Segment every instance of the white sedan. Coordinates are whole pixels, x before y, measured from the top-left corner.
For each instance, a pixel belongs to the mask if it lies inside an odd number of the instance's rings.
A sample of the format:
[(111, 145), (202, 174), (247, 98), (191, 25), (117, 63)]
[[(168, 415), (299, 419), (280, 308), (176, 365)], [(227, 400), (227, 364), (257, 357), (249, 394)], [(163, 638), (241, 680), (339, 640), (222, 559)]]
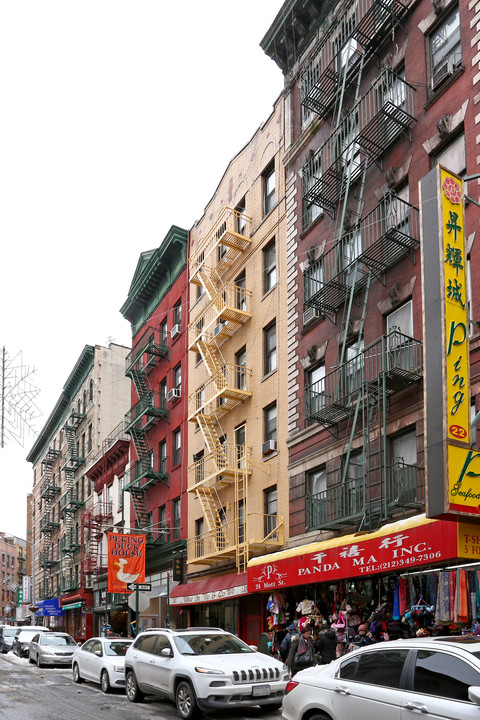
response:
[(468, 720), (480, 717), (480, 637), (472, 636), (420, 638), (382, 642), (356, 650), (328, 664), (306, 669), (296, 674), (287, 685), (282, 707), (282, 717), (286, 720), (342, 720), (346, 718), (376, 720), (409, 720), (416, 717), (443, 719)]
[(120, 637), (116, 638), (110, 637), (95, 637), (87, 641), (75, 650), (72, 661), (73, 682), (80, 683), (87, 680), (99, 683), (103, 692), (108, 693), (113, 688), (125, 688), (124, 664), (126, 651), (134, 640)]

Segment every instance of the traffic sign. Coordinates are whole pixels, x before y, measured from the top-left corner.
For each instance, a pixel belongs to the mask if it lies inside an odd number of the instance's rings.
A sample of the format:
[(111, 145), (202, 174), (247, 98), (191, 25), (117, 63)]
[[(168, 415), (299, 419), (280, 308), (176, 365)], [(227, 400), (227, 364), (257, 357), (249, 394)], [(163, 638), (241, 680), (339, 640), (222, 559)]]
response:
[(130, 583), (126, 585), (127, 590), (134, 591), (138, 590), (139, 591), (151, 591), (151, 584), (149, 583)]

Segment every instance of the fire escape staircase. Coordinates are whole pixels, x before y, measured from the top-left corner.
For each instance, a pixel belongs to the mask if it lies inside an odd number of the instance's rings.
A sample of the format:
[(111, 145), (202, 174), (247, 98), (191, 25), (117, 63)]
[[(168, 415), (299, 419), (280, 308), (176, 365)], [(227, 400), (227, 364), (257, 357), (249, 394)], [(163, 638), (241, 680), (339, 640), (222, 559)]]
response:
[(54, 467), (57, 462), (60, 455), (60, 451), (53, 448), (49, 448), (42, 462), (42, 484), (40, 495), (42, 502), (42, 510), (43, 514), (40, 525), (41, 535), (42, 536), (39, 557), (39, 567), (43, 569), (43, 576), (41, 582), (41, 587), (42, 599), (52, 597), (53, 593), (53, 580), (51, 572), (53, 568), (57, 566), (59, 561), (55, 556), (55, 544), (52, 538), (52, 533), (59, 527), (59, 523), (53, 520), (52, 510), (55, 499), (60, 491), (60, 489), (56, 482), (56, 475), (54, 471)]

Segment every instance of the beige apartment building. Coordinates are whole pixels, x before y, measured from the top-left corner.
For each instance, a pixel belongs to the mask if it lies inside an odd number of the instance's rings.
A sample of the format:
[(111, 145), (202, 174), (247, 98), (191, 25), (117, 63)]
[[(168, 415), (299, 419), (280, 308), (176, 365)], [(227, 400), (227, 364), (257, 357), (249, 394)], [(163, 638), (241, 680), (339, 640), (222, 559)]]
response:
[(258, 642), (265, 612), (259, 601), (246, 596), (246, 568), (249, 558), (284, 547), (288, 534), (287, 365), (277, 360), (287, 355), (287, 310), (285, 220), (286, 214), (283, 163), (283, 104), (278, 99), (269, 118), (230, 163), (204, 213), (190, 232), (189, 274), (190, 284), (189, 361), (188, 514), (187, 583), (172, 590), (171, 603), (189, 608), (191, 623), (223, 626), (251, 642)]
[[(92, 480), (87, 474), (89, 467), (97, 461), (104, 442), (123, 419), (130, 405), (130, 381), (125, 376), (125, 359), (130, 349), (112, 342), (109, 347), (85, 345), (62, 389), (57, 402), (27, 457), (33, 466), (32, 515), (32, 571), (33, 579), (32, 598), (38, 614), (49, 627), (66, 629), (78, 642), (92, 636), (93, 610), (93, 578), (92, 554), (98, 551), (97, 543), (90, 542), (87, 509), (100, 501)], [(104, 524), (113, 525), (122, 520), (121, 508), (113, 503), (113, 493), (111, 488), (108, 495), (106, 491), (102, 507), (108, 508), (108, 512), (103, 512)], [(85, 561), (86, 551), (89, 557), (89, 565)], [(104, 529), (96, 526), (97, 534)]]

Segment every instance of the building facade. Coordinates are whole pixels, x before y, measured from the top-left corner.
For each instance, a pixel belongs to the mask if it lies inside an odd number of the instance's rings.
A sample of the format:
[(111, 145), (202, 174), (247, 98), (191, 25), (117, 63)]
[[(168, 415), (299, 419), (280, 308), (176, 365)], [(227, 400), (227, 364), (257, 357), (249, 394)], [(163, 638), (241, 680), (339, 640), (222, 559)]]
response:
[(129, 406), (130, 385), (124, 375), (124, 362), (130, 348), (111, 343), (109, 347), (86, 345), (65, 384), (54, 408), (27, 457), (33, 466), (32, 519), (32, 571), (33, 577), (32, 598), (33, 606), (38, 607), (37, 616), (52, 627), (62, 627), (79, 641), (91, 636), (93, 627), (93, 603), (91, 575), (85, 572), (84, 541), (82, 519), (82, 512), (94, 503), (93, 484), (86, 471), (101, 449), (104, 440), (123, 417)]
[(131, 407), (125, 418), (125, 427), (131, 439), (131, 464), (129, 481), (124, 488), (131, 501), (131, 532), (145, 532), (147, 537), (146, 578), (152, 589), (145, 595), (148, 600), (140, 615), (141, 627), (175, 626), (180, 627), (185, 619), (169, 603), (169, 590), (182, 579), (186, 559), (187, 515), (186, 473), (187, 461), (187, 330), (188, 306), (187, 249), (188, 232), (173, 225), (158, 249), (141, 254), (122, 313), (132, 326), (132, 349), (126, 359), (125, 372), (131, 383)]
[[(478, 60), (477, 9), (473, 3), (358, 0), (326, 3), (286, 1), (260, 45), (285, 74), (285, 157), (287, 217), (288, 357), (288, 427), (290, 506), (290, 551), (252, 562), (250, 589), (283, 593), (290, 605), (303, 612), (302, 600), (310, 600), (318, 617), (338, 613), (348, 596), (363, 595), (362, 613), (356, 613), (356, 621), (367, 619), (366, 606), (393, 605), (393, 594), (400, 581), (398, 571), (381, 575), (381, 563), (367, 562), (362, 552), (368, 547), (357, 538), (378, 538), (375, 552), (390, 545), (392, 534), (407, 544), (413, 526), (426, 547), (442, 539), (445, 526), (414, 520), (426, 510), (425, 470), (427, 463), (425, 438), (422, 270), (430, 258), (421, 259), (423, 210), (418, 184), (435, 166), (443, 166), (461, 178), (478, 172), (477, 102)], [(470, 321), (478, 314), (478, 289), (476, 230), (479, 208), (468, 201), (465, 210), (465, 286)], [(469, 324), (471, 381), (470, 418), (473, 422), (472, 447), (476, 444), (478, 325)], [(383, 568), (405, 568), (406, 563), (388, 557)], [(409, 601), (412, 606), (423, 593), (416, 580)], [(414, 558), (419, 566), (440, 555), (424, 553)], [(470, 195), (478, 202), (478, 181), (467, 184)], [(456, 545), (447, 560), (460, 555)], [(349, 571), (343, 561), (356, 558)], [(439, 394), (437, 412), (442, 415)]]
[(249, 598), (246, 591), (246, 568), (249, 559), (266, 551), (282, 548), (288, 535), (287, 448), (287, 366), (279, 360), (287, 355), (285, 196), (283, 162), (283, 103), (278, 100), (271, 115), (228, 166), (201, 219), (191, 228), (189, 259), (190, 311), (188, 334), (189, 364), (188, 508), (187, 581), (173, 590), (171, 604), (188, 610), (190, 624), (221, 626), (256, 644), (263, 629), (264, 608), (257, 597)]
[(1, 592), (0, 617), (2, 622), (8, 624), (20, 624), (25, 623), (27, 617), (30, 617), (30, 613), (24, 610), (23, 602), (24, 584), (24, 579), (27, 575), (27, 545), (26, 540), (1, 532), (0, 537), (0, 551), (1, 571), (0, 586)]

